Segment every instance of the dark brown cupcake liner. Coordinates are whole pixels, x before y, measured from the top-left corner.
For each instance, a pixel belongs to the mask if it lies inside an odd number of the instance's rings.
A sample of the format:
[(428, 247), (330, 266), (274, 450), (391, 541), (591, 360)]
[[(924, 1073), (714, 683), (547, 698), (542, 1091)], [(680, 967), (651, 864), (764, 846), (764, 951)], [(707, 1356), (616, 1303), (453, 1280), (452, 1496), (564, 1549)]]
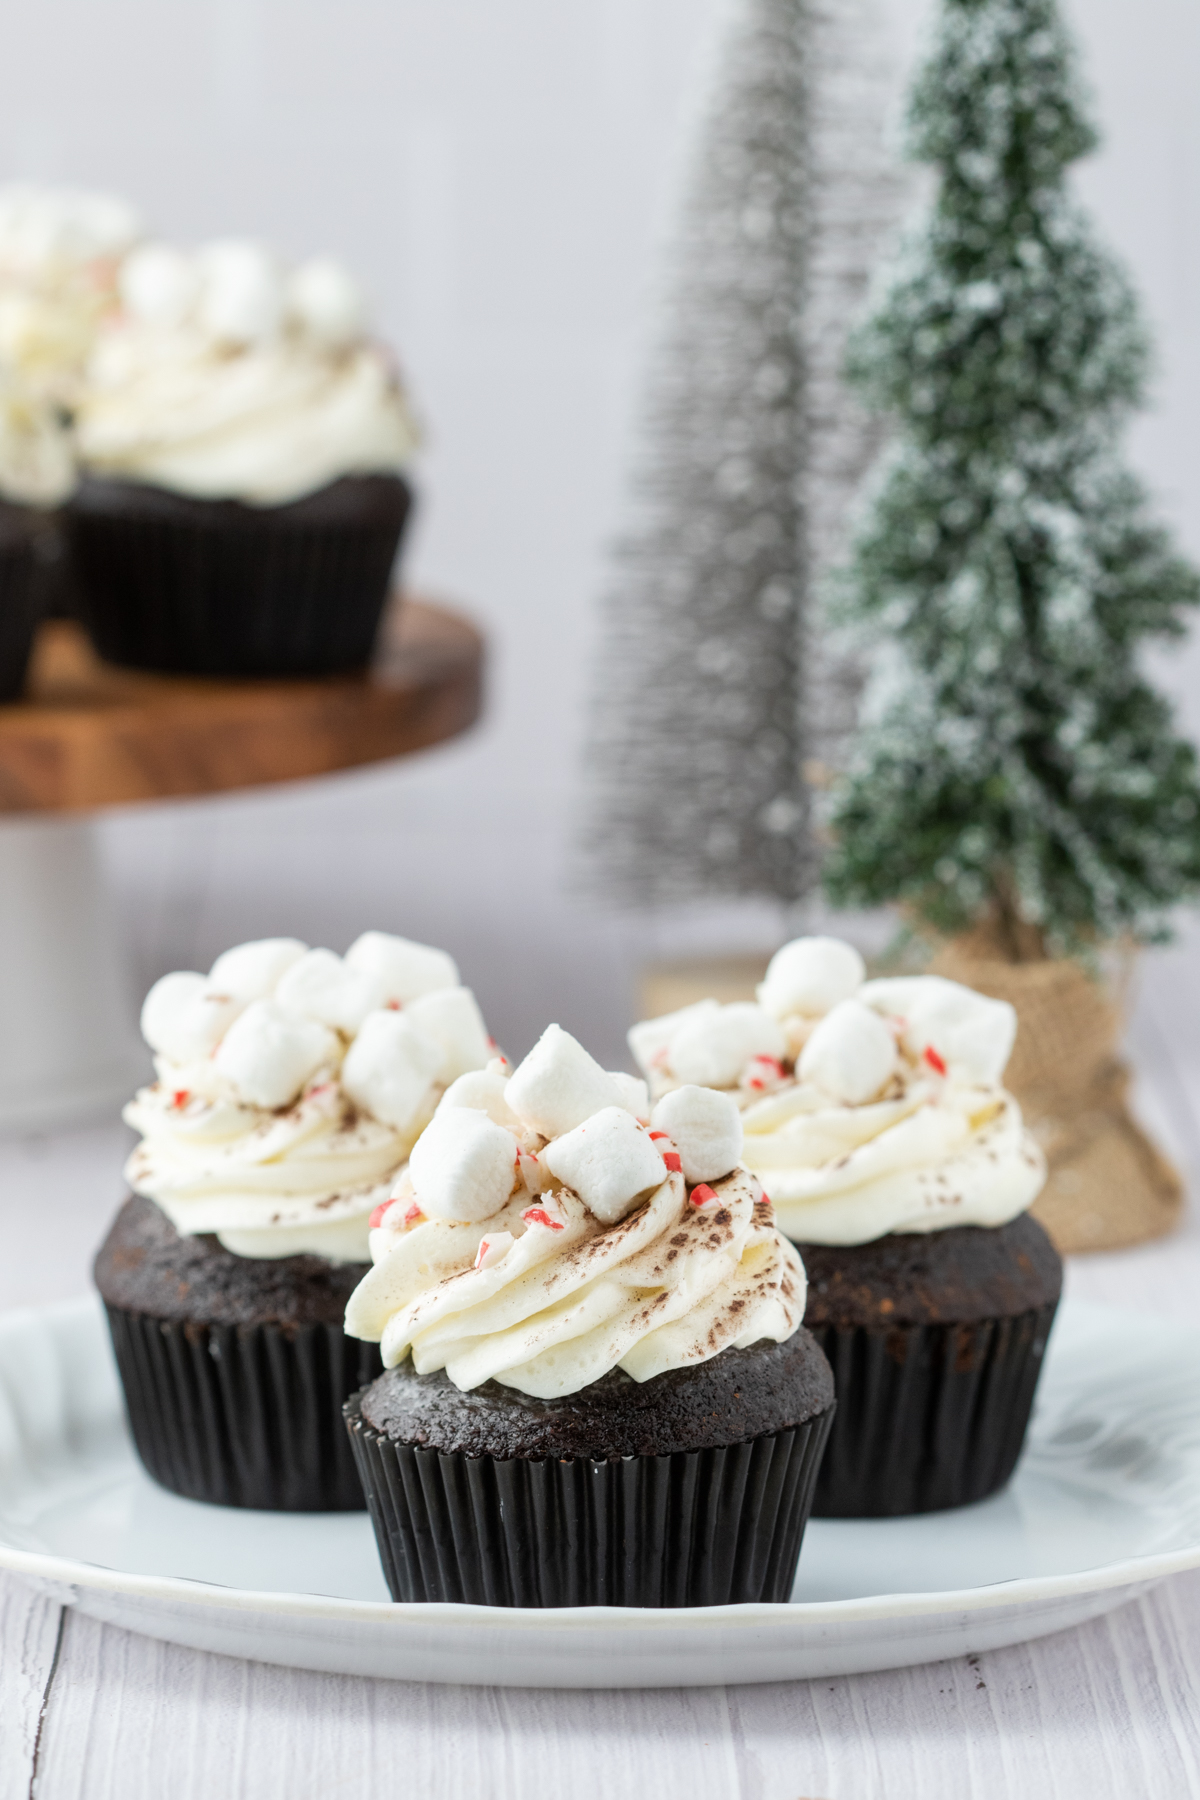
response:
[(378, 1348), (347, 1337), (336, 1323), (289, 1329), (267, 1323), (248, 1327), (175, 1322), (105, 1305), (133, 1440), (145, 1468), (157, 1482), (179, 1495), (216, 1504), (282, 1511), (362, 1511), (365, 1502), (341, 1416), (345, 1398), (382, 1371)]
[[(16, 698), (23, 688), (34, 636), (42, 608), (42, 596), (38, 578), (39, 561), (36, 533), (0, 518), (0, 702)], [(0, 501), (0, 515), (9, 510)]]
[(813, 1517), (885, 1517), (937, 1511), (976, 1502), (1001, 1489), (1012, 1475), (1022, 1447), (1056, 1307), (1054, 1302), (1013, 1316), (970, 1323), (894, 1327), (883, 1333), (828, 1325), (809, 1328), (832, 1365), (839, 1405), (816, 1486)]
[(600, 1462), (579, 1458), (560, 1461), (476, 1457), (394, 1442), (365, 1422), (358, 1394), (343, 1409), (389, 1588), (395, 1601), (444, 1601), (516, 1607), (616, 1606), (674, 1607), (786, 1601), (790, 1596), (819, 1464), (835, 1409), (831, 1407), (794, 1428), (726, 1447)]
[[(106, 484), (85, 484), (68, 511), (71, 552), (77, 578), (79, 612), (101, 656), (116, 663), (161, 671), (216, 676), (302, 676), (359, 669), (369, 662), (412, 497), (407, 485), (397, 477), (351, 478), (305, 500), (276, 508), (254, 508), (234, 502), (198, 502), (123, 483), (115, 504)], [(337, 504), (340, 487), (349, 495)]]

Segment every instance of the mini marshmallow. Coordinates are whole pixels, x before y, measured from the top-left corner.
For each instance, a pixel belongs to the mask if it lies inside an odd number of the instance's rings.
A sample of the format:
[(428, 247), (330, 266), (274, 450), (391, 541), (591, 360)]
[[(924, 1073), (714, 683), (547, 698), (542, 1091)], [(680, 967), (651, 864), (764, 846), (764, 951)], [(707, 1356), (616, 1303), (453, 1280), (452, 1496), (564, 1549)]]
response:
[(455, 1109), (437, 1114), (415, 1143), (408, 1163), (416, 1196), (426, 1216), (450, 1222), (478, 1223), (494, 1215), (505, 1205), (513, 1188), (516, 1172), (517, 1146), (512, 1133), (479, 1112), (467, 1109)]
[(986, 997), (965, 986), (941, 977), (922, 976), (877, 980), (865, 983), (859, 998), (878, 1013), (904, 1020), (902, 1043), (918, 1059), (930, 1048), (943, 1060), (950, 1075), (966, 1081), (1000, 1082), (1012, 1051), (1017, 1028), (1016, 1010), (1007, 1002)]
[(575, 1191), (601, 1223), (614, 1223), (626, 1214), (641, 1195), (667, 1180), (667, 1170), (657, 1146), (626, 1109), (609, 1105), (545, 1147), (540, 1159), (555, 1176)]
[(490, 1068), (462, 1074), (447, 1087), (438, 1105), (437, 1112), (457, 1108), (466, 1108), (483, 1111), (495, 1122), (514, 1130), (519, 1129), (520, 1121), (507, 1102), (505, 1095), (507, 1077), (500, 1070)]
[(740, 1110), (731, 1095), (691, 1084), (673, 1090), (663, 1097), (655, 1107), (651, 1121), (654, 1129), (666, 1132), (679, 1154), (684, 1177), (689, 1183), (710, 1182), (730, 1173), (740, 1160), (743, 1147), (743, 1126)]
[(384, 1007), (383, 985), (377, 977), (364, 970), (349, 967), (341, 957), (326, 949), (312, 949), (292, 963), (277, 985), (276, 997), (280, 1005), (351, 1036), (357, 1031), (368, 1014)]
[(466, 1073), (485, 1069), (493, 1053), (488, 1031), (473, 993), (465, 987), (451, 987), (420, 996), (405, 1007), (406, 1016), (413, 1024), (433, 1038), (443, 1047), (443, 1060), (438, 1079), (447, 1083)]
[(216, 339), (236, 346), (265, 341), (277, 335), (283, 321), (284, 289), (278, 265), (269, 250), (255, 242), (240, 240), (225, 240), (209, 244), (197, 253), (201, 289), (196, 309), (201, 325)]
[(549, 1139), (568, 1132), (598, 1111), (622, 1105), (621, 1091), (613, 1080), (568, 1032), (552, 1023), (510, 1078), (505, 1094), (509, 1104), (523, 1121)]
[(706, 999), (673, 1012), (640, 1022), (629, 1029), (626, 1040), (638, 1065), (649, 1076), (665, 1057), (670, 1040), (680, 1028), (691, 1021), (718, 1013), (721, 1005), (714, 999)]
[(787, 1040), (780, 1025), (756, 1004), (740, 1001), (688, 1019), (672, 1036), (667, 1048), (670, 1070), (680, 1083), (717, 1088), (733, 1087), (737, 1083), (747, 1063), (756, 1055), (782, 1059), (787, 1053)]
[(218, 1072), (231, 1082), (243, 1098), (260, 1107), (275, 1109), (287, 1106), (297, 1097), (307, 1079), (325, 1062), (335, 1062), (340, 1050), (336, 1036), (321, 1024), (284, 1011), (273, 999), (252, 1002), (229, 1029), (213, 1059)]
[(290, 313), (309, 335), (319, 343), (332, 349), (344, 347), (362, 335), (366, 322), (366, 310), (362, 292), (352, 275), (333, 258), (312, 258), (296, 269), (288, 281), (287, 296)]
[(460, 985), (459, 972), (454, 961), (445, 951), (379, 931), (368, 931), (360, 936), (345, 954), (345, 962), (353, 968), (365, 970), (377, 976), (383, 985), (386, 1002), (404, 1005), (428, 993)]
[(141, 1030), (146, 1041), (153, 1049), (173, 1062), (182, 1064), (208, 1056), (243, 1010), (244, 1001), (215, 987), (210, 978), (195, 972), (178, 971), (164, 976), (151, 987), (144, 1002), (141, 1014)]
[(348, 1051), (340, 1075), (345, 1094), (375, 1118), (402, 1131), (416, 1121), (423, 1103), (427, 1100), (444, 1057), (438, 1041), (418, 1029), (402, 1014), (386, 1009), (368, 1014)]
[(230, 993), (246, 1002), (270, 996), (286, 971), (306, 953), (308, 946), (300, 940), (288, 938), (272, 938), (248, 942), (234, 947), (219, 955), (210, 970), (209, 983), (214, 989)]
[(855, 998), (840, 1002), (817, 1024), (802, 1050), (796, 1072), (802, 1081), (810, 1082), (838, 1100), (850, 1104), (862, 1104), (878, 1093), (896, 1068), (897, 1052), (894, 1037), (878, 1013)]
[(643, 1123), (648, 1122), (650, 1114), (649, 1090), (645, 1081), (623, 1072), (610, 1072), (610, 1078), (616, 1084), (621, 1096), (620, 1104), (637, 1119)]
[(757, 989), (758, 1002), (774, 1017), (781, 1019), (793, 1014), (820, 1017), (857, 992), (865, 977), (865, 965), (858, 951), (843, 941), (829, 937), (814, 936), (795, 939), (784, 946), (771, 958), (764, 980)]
[(174, 247), (160, 242), (137, 246), (124, 260), (118, 278), (120, 296), (125, 310), (135, 318), (149, 325), (170, 328), (183, 323), (195, 301), (199, 285), (198, 271), (192, 258)]

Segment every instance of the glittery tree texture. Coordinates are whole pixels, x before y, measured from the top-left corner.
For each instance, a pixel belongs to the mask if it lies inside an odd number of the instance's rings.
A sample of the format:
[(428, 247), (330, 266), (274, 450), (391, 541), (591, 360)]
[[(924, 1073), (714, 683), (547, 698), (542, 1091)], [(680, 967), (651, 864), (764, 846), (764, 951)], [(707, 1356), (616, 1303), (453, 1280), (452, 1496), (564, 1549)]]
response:
[(866, 395), (899, 425), (846, 578), (845, 611), (888, 645), (868, 696), (867, 726), (831, 814), (835, 845), (825, 874), (830, 895), (845, 904), (898, 901), (942, 931), (989, 926), (1015, 961), (1046, 952), (1087, 952), (1105, 939), (1162, 937), (1166, 912), (1200, 881), (1200, 799), (1194, 750), (1173, 735), (1169, 710), (1138, 671), (1139, 644), (1150, 635), (1181, 632), (1183, 611), (1200, 600), (1200, 580), (1175, 554), (1114, 447), (1120, 425), (1141, 397), (1147, 352), (1131, 290), (1066, 189), (1066, 168), (1096, 141), (1079, 103), (1071, 47), (1051, 0), (944, 0), (938, 39), (910, 99), (912, 153), (939, 170), (938, 196), (876, 311), (854, 340), (851, 363)]
[(816, 630), (814, 590), (839, 538), (847, 501), (878, 440), (841, 383), (848, 320), (861, 305), (881, 234), (896, 212), (899, 183), (881, 148), (886, 70), (878, 65), (871, 0), (737, 0), (726, 27), (678, 229), (667, 305), (668, 329), (651, 373), (633, 500), (606, 607), (588, 764), (592, 788), (584, 846), (588, 884), (614, 898), (635, 904), (745, 894), (795, 901), (813, 886), (817, 871), (805, 764), (828, 755), (852, 719), (856, 686)]

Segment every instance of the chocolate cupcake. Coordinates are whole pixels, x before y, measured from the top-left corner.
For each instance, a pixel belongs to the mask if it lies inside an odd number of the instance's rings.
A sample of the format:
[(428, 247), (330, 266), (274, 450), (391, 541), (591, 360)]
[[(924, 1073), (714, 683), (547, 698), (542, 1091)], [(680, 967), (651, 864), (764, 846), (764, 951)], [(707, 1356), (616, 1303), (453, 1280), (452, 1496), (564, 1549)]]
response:
[(143, 1008), (143, 1032), (156, 1053), (156, 1083), (140, 1092), (124, 1115), (143, 1137), (125, 1170), (135, 1197), (125, 1203), (96, 1260), (95, 1279), (105, 1303), (134, 1442), (148, 1471), (165, 1486), (194, 1499), (280, 1510), (347, 1510), (364, 1505), (340, 1418), (343, 1400), (381, 1368), (376, 1351), (346, 1339), (341, 1322), (348, 1298), (367, 1270), (369, 1229), (442, 1092), (462, 1073), (497, 1061), (473, 997), (444, 952), (371, 931), (342, 957), (284, 938), (239, 946), (218, 958), (208, 976), (177, 972), (154, 985)]
[(98, 332), (117, 306), (118, 274), (122, 261), (142, 233), (135, 211), (119, 196), (64, 188), (14, 182), (0, 187), (0, 366), (18, 379), (29, 394), (68, 414), (77, 402), (81, 380)]
[(15, 698), (23, 687), (35, 630), (46, 603), (47, 558), (55, 530), (55, 509), (72, 486), (73, 466), (69, 439), (62, 415), (55, 406), (15, 373), (0, 373), (0, 701)]
[(827, 1362), (802, 1326), (805, 1278), (800, 1258), (778, 1233), (758, 1182), (738, 1165), (740, 1117), (728, 1098), (689, 1088), (668, 1124), (650, 1126), (645, 1084), (605, 1073), (569, 1035), (552, 1025), (514, 1074), (467, 1075), (447, 1091), (370, 1239), (374, 1266), (348, 1303), (346, 1330), (380, 1345), (386, 1372), (346, 1405), (347, 1421), (393, 1598), (519, 1606), (720, 1604), (788, 1599), (834, 1402)]
[[(839, 1405), (814, 1504), (816, 1516), (891, 1516), (943, 1509), (982, 1499), (1005, 1485), (1019, 1456), (1061, 1287), (1062, 1263), (1041, 1228), (1025, 1215), (1045, 1179), (1044, 1159), (1001, 1082), (1017, 1028), (1013, 1008), (933, 976), (868, 982), (857, 952), (833, 939), (799, 939), (773, 958), (756, 1007), (722, 1008), (713, 1002), (633, 1028), (630, 1042), (651, 1068), (656, 1089), (668, 1093), (705, 1058), (733, 1081), (746, 1134), (744, 1160), (770, 1190), (781, 1228), (800, 1247), (810, 1275), (809, 1325), (833, 1366)], [(752, 1019), (773, 1044), (745, 1055)]]
[(121, 268), (124, 313), (99, 341), (79, 408), (78, 435), (83, 477), (68, 520), (84, 618), (100, 652), (113, 661), (153, 669), (211, 675), (306, 675), (360, 669), (369, 659), (412, 498), (405, 475), (416, 437), (393, 365), (364, 335), (362, 295), (345, 271), (322, 258), (285, 275), (271, 256), (254, 244), (229, 242), (188, 255), (160, 244), (140, 247)]

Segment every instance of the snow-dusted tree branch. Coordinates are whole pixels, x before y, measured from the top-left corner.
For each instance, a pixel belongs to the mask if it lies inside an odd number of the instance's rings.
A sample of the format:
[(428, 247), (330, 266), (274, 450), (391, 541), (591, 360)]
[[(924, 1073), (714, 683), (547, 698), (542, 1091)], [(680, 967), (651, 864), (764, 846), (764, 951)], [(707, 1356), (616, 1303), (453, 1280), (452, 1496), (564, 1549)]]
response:
[(586, 848), (591, 884), (611, 897), (637, 904), (745, 894), (795, 901), (813, 887), (818, 865), (806, 770), (831, 758), (846, 727), (854, 678), (828, 649), (818, 616), (819, 579), (838, 549), (848, 501), (874, 446), (872, 427), (847, 394), (840, 375), (848, 326), (860, 305), (882, 236), (896, 212), (899, 187), (881, 143), (887, 90), (870, 0), (742, 0), (733, 8), (695, 151), (672, 261), (662, 341), (650, 374), (629, 520), (618, 549), (606, 608), (588, 764), (592, 798)]

